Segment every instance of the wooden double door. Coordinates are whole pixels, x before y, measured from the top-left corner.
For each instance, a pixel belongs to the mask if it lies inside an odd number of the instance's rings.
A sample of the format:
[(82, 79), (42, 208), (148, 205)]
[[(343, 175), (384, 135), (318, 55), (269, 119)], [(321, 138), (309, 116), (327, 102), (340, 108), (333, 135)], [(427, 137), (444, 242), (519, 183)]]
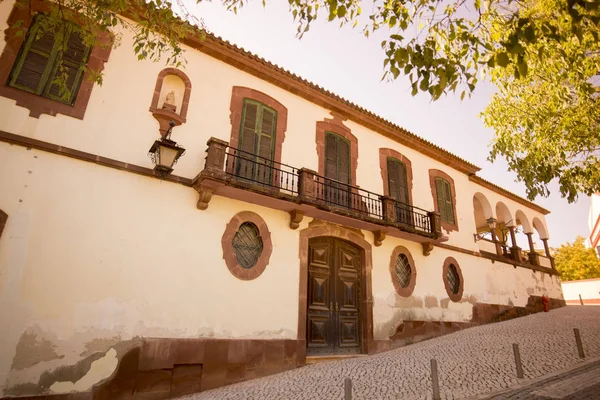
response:
[(347, 242), (329, 237), (322, 237), (309, 240), (309, 256), (307, 306), (307, 356), (357, 354), (361, 353), (361, 290), (362, 250)]

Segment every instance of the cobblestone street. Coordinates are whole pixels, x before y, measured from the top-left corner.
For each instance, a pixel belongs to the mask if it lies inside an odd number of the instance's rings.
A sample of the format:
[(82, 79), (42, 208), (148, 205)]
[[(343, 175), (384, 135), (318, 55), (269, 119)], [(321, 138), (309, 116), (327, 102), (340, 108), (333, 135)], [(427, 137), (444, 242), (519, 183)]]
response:
[[(274, 375), (180, 398), (181, 400), (222, 399), (316, 399), (343, 399), (343, 378), (351, 377), (353, 386), (353, 399), (431, 399), (430, 359), (434, 358), (438, 361), (439, 377), (442, 399), (460, 399), (506, 389), (540, 376), (559, 371), (580, 362), (572, 328), (580, 328), (586, 358), (600, 357), (600, 307), (570, 306), (553, 311), (465, 330), (373, 356), (316, 364)], [(519, 343), (525, 380), (517, 380), (511, 343)], [(588, 372), (600, 376), (600, 365)], [(549, 390), (559, 390), (546, 387), (538, 389), (547, 394)], [(500, 399), (519, 399), (528, 397), (496, 397)]]

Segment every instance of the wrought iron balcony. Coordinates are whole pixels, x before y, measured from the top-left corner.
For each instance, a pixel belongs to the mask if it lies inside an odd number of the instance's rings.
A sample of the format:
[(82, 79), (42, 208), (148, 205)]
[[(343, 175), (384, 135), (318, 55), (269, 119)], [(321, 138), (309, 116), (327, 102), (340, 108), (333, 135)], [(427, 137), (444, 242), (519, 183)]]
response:
[(361, 229), (370, 230), (375, 234), (375, 245), (380, 245), (386, 235), (401, 237), (423, 243), (443, 240), (439, 215), (360, 188), (322, 176), (311, 170), (304, 168), (297, 168), (243, 151), (232, 147), (222, 140), (211, 138), (208, 142), (208, 147), (205, 168), (194, 180), (194, 186), (200, 195), (198, 209), (206, 209), (213, 194), (242, 200), (289, 212), (291, 217), (290, 227), (295, 229), (304, 215)]

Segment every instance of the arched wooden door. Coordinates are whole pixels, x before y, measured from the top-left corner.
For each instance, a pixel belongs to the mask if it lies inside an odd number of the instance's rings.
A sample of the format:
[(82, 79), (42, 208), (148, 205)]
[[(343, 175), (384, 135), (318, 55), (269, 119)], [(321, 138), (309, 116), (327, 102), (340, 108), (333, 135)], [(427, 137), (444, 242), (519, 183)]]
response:
[(307, 356), (357, 354), (361, 353), (361, 312), (360, 308), (361, 300), (360, 280), (362, 264), (362, 250), (347, 242), (329, 237), (310, 238), (309, 245), (307, 309)]

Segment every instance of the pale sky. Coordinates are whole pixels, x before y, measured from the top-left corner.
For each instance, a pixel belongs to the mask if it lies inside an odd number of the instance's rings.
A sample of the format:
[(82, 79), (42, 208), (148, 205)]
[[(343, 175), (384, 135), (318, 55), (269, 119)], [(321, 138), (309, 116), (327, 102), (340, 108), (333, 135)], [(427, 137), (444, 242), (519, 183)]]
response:
[[(386, 38), (384, 31), (367, 39), (361, 32), (359, 27), (353, 29), (349, 26), (340, 28), (338, 23), (327, 23), (325, 17), (312, 25), (309, 32), (301, 39), (296, 38), (296, 27), (286, 1), (269, 1), (264, 9), (260, 1), (255, 0), (240, 10), (237, 15), (227, 11), (219, 1), (197, 3), (187, 0), (188, 11), (203, 19), (209, 31), (365, 108), (405, 128), (423, 138), (469, 161), (482, 168), (478, 175), (525, 198), (525, 185), (516, 181), (516, 174), (507, 171), (505, 160), (497, 160), (492, 164), (487, 159), (489, 152), (488, 146), (494, 132), (484, 126), (478, 115), (488, 103), (493, 92), (493, 85), (479, 85), (473, 97), (460, 102), (459, 95), (450, 95), (432, 103), (427, 93), (420, 93), (415, 97), (411, 97), (409, 79), (401, 76), (394, 82), (381, 81), (383, 70), (383, 53), (380, 47), (381, 41)], [(552, 211), (547, 217), (551, 247), (573, 241), (577, 235), (589, 236), (588, 220), (589, 198), (582, 196), (577, 203), (571, 204), (561, 197), (557, 185), (552, 185), (549, 198), (537, 198), (534, 202)]]

